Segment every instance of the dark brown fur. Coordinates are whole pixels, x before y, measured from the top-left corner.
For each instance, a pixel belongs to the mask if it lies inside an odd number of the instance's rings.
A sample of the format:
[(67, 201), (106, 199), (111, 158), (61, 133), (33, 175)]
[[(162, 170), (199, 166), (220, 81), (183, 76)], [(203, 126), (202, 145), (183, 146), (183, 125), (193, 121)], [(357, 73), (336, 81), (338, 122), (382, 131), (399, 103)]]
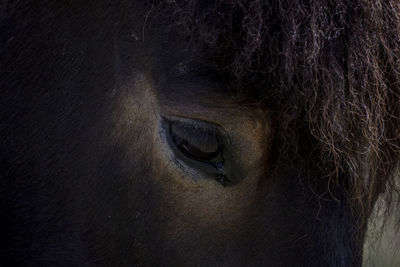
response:
[[(368, 214), (379, 195), (384, 193), (389, 208), (396, 188), (395, 179), (399, 161), (400, 147), (400, 4), (396, 1), (333, 1), (322, 0), (300, 1), (246, 1), (242, 0), (220, 1), (164, 1), (154, 4), (153, 13), (170, 14), (171, 25), (181, 29), (195, 45), (203, 48), (220, 73), (234, 79), (235, 89), (254, 93), (266, 101), (273, 114), (277, 129), (279, 144), (280, 165), (296, 156), (304, 165), (312, 158), (319, 158), (323, 163), (322, 169), (331, 183), (340, 184), (344, 182), (337, 179), (340, 173), (349, 173), (351, 177), (348, 195), (357, 211)], [(306, 147), (318, 144), (312, 154), (304, 153)]]
[[(393, 0), (369, 1), (286, 0), (268, 1), (221, 0), (213, 1), (174, 0), (68, 1), (6, 1), (0, 5), (0, 211), (4, 218), (0, 222), (0, 266), (85, 266), (180, 265), (361, 266), (362, 243), (371, 210), (378, 196), (383, 196), (388, 204), (394, 204), (395, 181), (400, 151), (400, 48), (400, 4)], [(229, 203), (229, 189), (205, 179), (206, 186), (199, 191), (190, 175), (179, 175), (159, 148), (164, 144), (148, 136), (158, 136), (156, 104), (153, 95), (173, 89), (174, 79), (162, 79), (186, 54), (182, 52), (185, 45), (197, 53), (187, 53), (199, 62), (187, 66), (205, 66), (203, 77), (200, 68), (195, 71), (196, 78), (211, 80), (245, 99), (239, 107), (256, 106), (262, 115), (263, 127), (269, 129), (264, 141), (272, 146), (263, 150), (264, 142), (255, 142), (263, 153), (258, 166), (261, 174), (244, 181), (253, 181), (254, 191), (247, 191), (240, 185), (230, 188), (242, 192)], [(186, 90), (195, 98), (200, 96), (194, 85), (175, 92)], [(150, 80), (137, 85), (138, 73), (144, 73)], [(220, 192), (209, 199), (207, 188)], [(249, 205), (238, 211), (236, 203)], [(232, 99), (225, 92), (221, 98)], [(249, 152), (243, 149), (239, 158)]]

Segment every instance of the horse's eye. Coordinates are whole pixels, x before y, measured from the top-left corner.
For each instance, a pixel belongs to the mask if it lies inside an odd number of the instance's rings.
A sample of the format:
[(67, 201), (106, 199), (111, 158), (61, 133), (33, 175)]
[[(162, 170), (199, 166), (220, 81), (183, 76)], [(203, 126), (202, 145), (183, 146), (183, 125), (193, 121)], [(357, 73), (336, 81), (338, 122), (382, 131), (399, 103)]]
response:
[(208, 179), (213, 179), (225, 186), (233, 183), (227, 176), (227, 170), (224, 157), (226, 153), (223, 145), (228, 143), (229, 138), (214, 124), (192, 119), (178, 118), (171, 120), (163, 118), (163, 126), (165, 139), (174, 156), (174, 160), (180, 167), (185, 169), (187, 174), (191, 175), (195, 181), (203, 178)]
[(199, 161), (213, 163), (217, 163), (215, 160), (222, 151), (222, 146), (220, 138), (216, 132), (212, 130), (199, 125), (195, 125), (183, 122), (174, 121), (169, 123), (169, 133), (172, 141), (180, 151), (186, 156), (192, 159)]

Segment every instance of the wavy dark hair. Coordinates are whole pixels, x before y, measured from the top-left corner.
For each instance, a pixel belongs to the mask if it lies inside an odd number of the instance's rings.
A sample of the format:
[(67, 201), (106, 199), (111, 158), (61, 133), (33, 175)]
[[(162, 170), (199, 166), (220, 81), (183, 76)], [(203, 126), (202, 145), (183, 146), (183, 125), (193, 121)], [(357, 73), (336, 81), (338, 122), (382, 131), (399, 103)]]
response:
[[(386, 200), (388, 211), (393, 207), (396, 188), (395, 178), (398, 173), (400, 149), (400, 2), (392, 0), (262, 0), (225, 0), (209, 1), (191, 0), (179, 1), (154, 1), (154, 10), (162, 10), (175, 27), (179, 27), (194, 44), (203, 48), (212, 62), (240, 88), (246, 88), (265, 102), (271, 112), (279, 148), (279, 164), (289, 163), (288, 157), (292, 163), (294, 155), (301, 162), (318, 161), (329, 182), (347, 189), (352, 208), (367, 218), (380, 195)], [(345, 186), (340, 178), (344, 172), (350, 177)]]

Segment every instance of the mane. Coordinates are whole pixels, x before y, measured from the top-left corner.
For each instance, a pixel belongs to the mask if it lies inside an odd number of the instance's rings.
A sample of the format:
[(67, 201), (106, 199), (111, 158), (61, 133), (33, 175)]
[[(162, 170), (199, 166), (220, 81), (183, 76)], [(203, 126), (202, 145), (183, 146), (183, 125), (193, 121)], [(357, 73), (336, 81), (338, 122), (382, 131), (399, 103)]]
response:
[[(204, 50), (210, 62), (216, 65), (221, 76), (228, 77), (239, 90), (256, 96), (268, 106), (277, 135), (274, 140), (280, 145), (276, 149), (279, 153), (278, 165), (289, 164), (295, 158), (303, 164), (317, 161), (322, 163), (321, 169), (331, 185), (336, 185), (348, 191), (348, 198), (353, 209), (367, 218), (379, 196), (385, 199), (389, 211), (394, 203), (400, 151), (400, 2), (393, 0), (340, 0), (336, 1), (322, 0), (257, 0), (177, 1), (154, 1), (154, 9), (158, 10), (194, 44)], [(343, 173), (348, 177), (344, 182)]]

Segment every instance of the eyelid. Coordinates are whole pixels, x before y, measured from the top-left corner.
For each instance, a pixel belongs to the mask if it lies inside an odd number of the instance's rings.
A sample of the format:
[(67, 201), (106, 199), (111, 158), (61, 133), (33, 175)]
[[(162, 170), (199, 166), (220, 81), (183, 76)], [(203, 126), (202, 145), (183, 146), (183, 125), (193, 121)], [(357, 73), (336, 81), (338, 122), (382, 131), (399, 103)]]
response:
[(168, 116), (164, 116), (162, 117), (165, 121), (170, 122), (177, 122), (186, 123), (189, 125), (196, 126), (200, 127), (204, 129), (215, 131), (216, 134), (220, 136), (221, 140), (222, 138), (226, 144), (230, 144), (231, 143), (231, 139), (229, 133), (220, 125), (213, 122), (201, 119), (196, 118), (196, 119), (178, 116), (172, 115)]

